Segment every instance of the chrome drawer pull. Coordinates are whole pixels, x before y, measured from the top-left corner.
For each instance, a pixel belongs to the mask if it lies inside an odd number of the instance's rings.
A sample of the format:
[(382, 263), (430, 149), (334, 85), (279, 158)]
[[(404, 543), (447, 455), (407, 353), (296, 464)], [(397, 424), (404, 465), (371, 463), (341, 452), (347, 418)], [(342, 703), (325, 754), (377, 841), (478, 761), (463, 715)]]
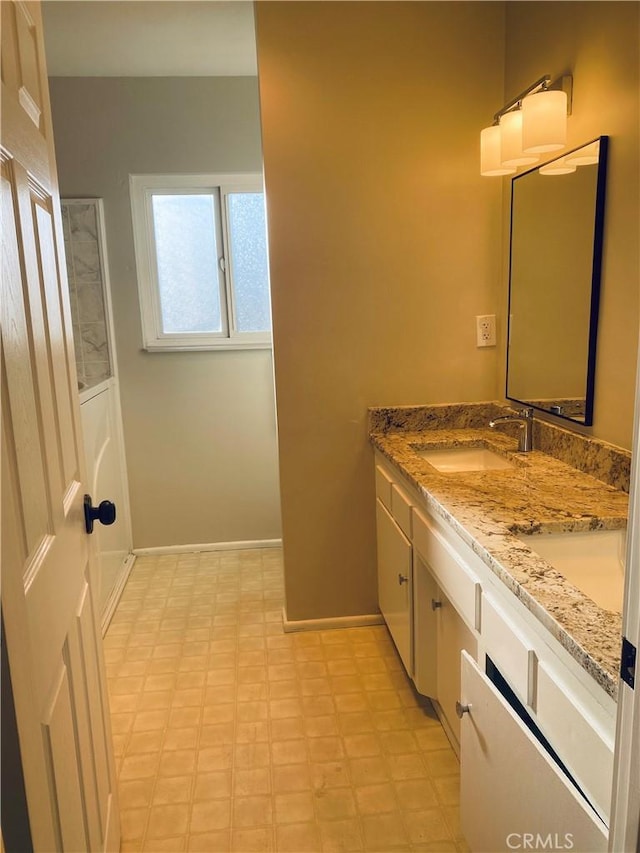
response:
[(431, 601), (431, 607), (433, 611), (434, 611), (442, 607), (442, 602), (432, 598)]
[(398, 575), (398, 581), (399, 585), (401, 585), (405, 583), (408, 583), (408, 577), (403, 575), (400, 572)]

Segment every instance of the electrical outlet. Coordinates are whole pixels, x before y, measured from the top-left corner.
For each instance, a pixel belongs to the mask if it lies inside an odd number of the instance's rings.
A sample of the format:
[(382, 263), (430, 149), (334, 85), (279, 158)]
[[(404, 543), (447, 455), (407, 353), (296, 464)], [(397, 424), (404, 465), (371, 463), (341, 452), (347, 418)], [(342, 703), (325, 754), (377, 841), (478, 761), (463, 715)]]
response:
[(495, 315), (477, 315), (476, 320), (477, 347), (488, 347), (496, 345), (496, 319)]

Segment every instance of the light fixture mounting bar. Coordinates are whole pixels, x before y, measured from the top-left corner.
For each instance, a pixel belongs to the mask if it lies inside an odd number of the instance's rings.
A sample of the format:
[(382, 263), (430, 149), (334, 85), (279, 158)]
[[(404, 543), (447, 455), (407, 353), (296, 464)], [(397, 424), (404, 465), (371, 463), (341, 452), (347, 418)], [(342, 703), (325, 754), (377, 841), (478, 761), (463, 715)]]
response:
[(503, 115), (517, 107), (524, 98), (540, 89), (550, 89), (555, 88), (563, 90), (567, 93), (567, 114), (570, 115), (572, 106), (572, 89), (573, 79), (571, 75), (563, 75), (551, 83), (552, 79), (550, 75), (544, 75), (537, 80), (505, 105), (494, 115), (494, 124), (498, 124), (500, 119)]

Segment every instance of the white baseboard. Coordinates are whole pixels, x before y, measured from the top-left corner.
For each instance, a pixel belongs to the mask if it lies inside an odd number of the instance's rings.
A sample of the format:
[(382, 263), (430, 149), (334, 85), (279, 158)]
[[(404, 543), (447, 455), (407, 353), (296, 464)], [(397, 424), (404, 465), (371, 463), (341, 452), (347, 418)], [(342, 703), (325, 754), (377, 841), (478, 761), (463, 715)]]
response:
[(347, 628), (375, 626), (385, 624), (381, 614), (376, 614), (342, 617), (332, 617), (319, 619), (301, 620), (292, 621), (287, 619), (286, 611), (283, 607), (283, 630), (287, 633), (294, 632), (324, 630)]
[(102, 635), (104, 638), (119, 601), (133, 566), (136, 558), (134, 554), (129, 554), (125, 559), (108, 600), (101, 618), (101, 625)]
[(282, 547), (282, 539), (271, 539), (269, 540), (255, 540), (231, 542), (224, 542), (178, 545), (161, 546), (144, 548), (133, 548), (133, 554), (137, 556), (207, 552), (220, 551), (257, 549)]

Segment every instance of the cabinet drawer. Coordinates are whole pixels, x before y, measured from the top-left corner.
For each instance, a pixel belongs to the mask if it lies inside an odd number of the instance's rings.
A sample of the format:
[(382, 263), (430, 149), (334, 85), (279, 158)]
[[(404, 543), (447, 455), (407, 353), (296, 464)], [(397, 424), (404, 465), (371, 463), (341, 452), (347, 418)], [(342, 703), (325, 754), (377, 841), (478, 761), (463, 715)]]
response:
[(392, 481), (390, 477), (380, 465), (376, 465), (375, 473), (376, 495), (377, 497), (391, 513), (392, 509), (391, 495)]
[(474, 630), (479, 629), (481, 587), (477, 577), (470, 571), (452, 546), (438, 530), (432, 522), (414, 507), (412, 511), (413, 543), (418, 552), (428, 565), (438, 583), (468, 626)]
[(482, 637), (485, 651), (502, 672), (522, 702), (532, 706), (534, 702), (536, 657), (533, 645), (513, 623), (490, 595), (484, 595), (482, 607)]
[[(608, 823), (611, 800), (613, 769), (613, 756), (615, 733), (615, 719), (599, 720), (580, 698), (581, 688), (568, 672), (560, 672), (557, 668), (540, 661), (537, 679), (537, 720), (541, 729), (599, 814)], [(593, 700), (588, 704), (593, 706)]]
[(392, 482), (391, 491), (391, 508), (392, 514), (399, 526), (408, 538), (412, 539), (412, 504), (409, 498), (398, 485)]

